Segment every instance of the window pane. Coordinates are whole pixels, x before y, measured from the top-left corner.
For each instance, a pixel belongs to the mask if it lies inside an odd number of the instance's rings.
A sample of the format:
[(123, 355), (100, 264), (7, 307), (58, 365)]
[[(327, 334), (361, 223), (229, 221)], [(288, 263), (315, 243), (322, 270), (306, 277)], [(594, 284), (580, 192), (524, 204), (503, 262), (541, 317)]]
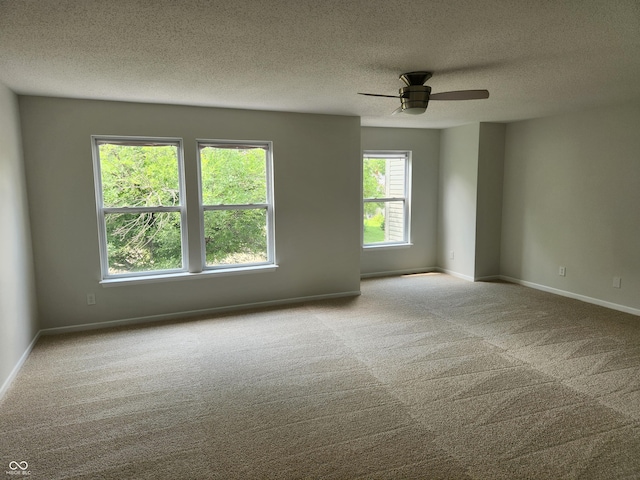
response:
[(103, 205), (108, 207), (175, 206), (180, 205), (178, 162), (178, 145), (139, 146), (123, 145), (112, 143), (100, 143), (99, 150), (103, 192)]
[(405, 158), (392, 158), (386, 160), (386, 177), (387, 197), (393, 197), (397, 198), (405, 196)]
[(363, 194), (364, 198), (405, 197), (405, 158), (375, 158), (365, 157), (363, 160)]
[(363, 226), (364, 230), (363, 237), (364, 244), (380, 243), (385, 242), (405, 242), (404, 202), (400, 201), (394, 201), (390, 202), (364, 202), (364, 222)]
[(204, 212), (206, 262), (207, 266), (256, 263), (268, 261), (267, 248), (267, 214), (266, 209), (244, 209), (240, 210), (217, 210)]
[(364, 198), (382, 198), (386, 197), (386, 163), (385, 159), (373, 158), (365, 158), (363, 161), (363, 192)]
[(128, 273), (182, 268), (180, 217), (180, 212), (149, 212), (137, 214), (105, 214), (109, 273), (111, 275)]
[(266, 173), (266, 152), (265, 148), (239, 147), (235, 148), (225, 147), (203, 146), (200, 151), (202, 190), (203, 205), (267, 203)]

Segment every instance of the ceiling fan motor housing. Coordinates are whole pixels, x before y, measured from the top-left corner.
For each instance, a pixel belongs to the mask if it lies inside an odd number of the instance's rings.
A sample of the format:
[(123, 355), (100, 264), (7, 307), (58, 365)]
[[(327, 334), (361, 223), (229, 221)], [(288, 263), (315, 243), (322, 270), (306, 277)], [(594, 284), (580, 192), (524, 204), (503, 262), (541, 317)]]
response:
[[(401, 74), (399, 78), (406, 86), (399, 89), (399, 97), (401, 101), (401, 105), (393, 114), (400, 112), (415, 115), (421, 114), (425, 112), (431, 97), (431, 87), (423, 85), (433, 74), (427, 71), (416, 71)], [(489, 90), (463, 90), (461, 91), (441, 92), (434, 95), (432, 99), (437, 100), (468, 100), (485, 99), (489, 97)], [(380, 97), (396, 98), (396, 96), (383, 94), (359, 93), (361, 95)]]
[(399, 89), (399, 92), (401, 100), (401, 107), (403, 112), (409, 114), (421, 114), (425, 112), (428, 105), (430, 93), (431, 93), (431, 87), (422, 85), (410, 85)]
[(398, 77), (408, 86), (413, 86), (424, 85), (425, 82), (432, 77), (432, 72), (424, 71), (416, 71), (412, 72), (404, 73)]

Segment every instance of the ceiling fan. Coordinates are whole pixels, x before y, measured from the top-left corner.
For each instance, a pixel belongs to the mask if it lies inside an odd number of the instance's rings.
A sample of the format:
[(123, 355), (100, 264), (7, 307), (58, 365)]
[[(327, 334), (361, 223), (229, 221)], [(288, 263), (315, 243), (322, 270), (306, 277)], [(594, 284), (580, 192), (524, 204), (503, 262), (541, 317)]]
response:
[(415, 115), (424, 113), (430, 100), (464, 100), (485, 99), (489, 97), (489, 90), (468, 90), (444, 92), (431, 94), (431, 87), (423, 84), (432, 76), (432, 72), (422, 71), (417, 71), (400, 74), (399, 78), (404, 82), (406, 86), (399, 89), (399, 95), (389, 95), (365, 93), (357, 93), (361, 95), (394, 98), (401, 98), (401, 106), (392, 113), (401, 113), (411, 114)]

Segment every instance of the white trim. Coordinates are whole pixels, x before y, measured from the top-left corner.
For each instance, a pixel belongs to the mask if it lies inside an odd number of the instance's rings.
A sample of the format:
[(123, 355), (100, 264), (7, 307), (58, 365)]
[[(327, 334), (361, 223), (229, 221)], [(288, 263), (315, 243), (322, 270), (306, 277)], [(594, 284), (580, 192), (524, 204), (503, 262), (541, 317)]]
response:
[[(266, 225), (267, 259), (265, 263), (272, 267), (276, 266), (274, 209), (273, 178), (273, 142), (264, 140), (239, 140), (217, 139), (204, 139), (196, 138), (196, 159), (198, 179), (199, 219), (200, 224), (201, 252), (200, 272), (195, 270), (195, 266), (191, 266), (190, 271), (194, 273), (198, 273), (220, 268), (221, 267), (207, 265), (206, 253), (204, 211), (232, 210), (249, 210), (262, 209), (266, 210)], [(264, 149), (265, 156), (266, 203), (236, 204), (210, 205), (204, 204), (202, 178), (202, 163), (201, 154), (202, 148), (212, 147), (225, 148), (233, 148), (234, 146), (240, 149)]]
[(151, 212), (152, 213), (174, 213), (182, 211), (180, 206), (157, 206), (155, 207), (103, 207), (104, 213), (108, 213), (113, 214), (113, 213), (128, 214), (135, 214)]
[(402, 159), (406, 157), (407, 150), (363, 150), (363, 158), (392, 159)]
[(42, 332), (40, 329), (35, 335), (33, 339), (20, 358), (0, 388), (0, 403), (7, 392), (10, 386), (15, 379), (34, 347)]
[(427, 268), (408, 269), (376, 272), (362, 273), (360, 277), (362, 279), (382, 277), (393, 276), (407, 275), (425, 273), (432, 273), (438, 271), (437, 267), (425, 267)]
[(347, 297), (352, 297), (361, 295), (360, 290), (345, 292), (298, 297), (270, 301), (258, 302), (220, 307), (163, 314), (139, 317), (86, 324), (57, 327), (42, 329), (39, 333), (46, 335), (57, 334), (132, 325), (168, 320), (178, 320), (198, 316), (268, 307), (310, 302)]
[(374, 198), (364, 198), (362, 202), (369, 203), (392, 202), (405, 202), (405, 198), (403, 197), (376, 197)]
[[(404, 240), (401, 242), (394, 242), (394, 245), (411, 245), (411, 217), (412, 173), (412, 150), (362, 150), (361, 155), (360, 182), (361, 197), (363, 198), (361, 205), (361, 223), (364, 219), (364, 204), (369, 203), (381, 203), (402, 202), (403, 210), (403, 230)], [(400, 160), (404, 160), (404, 197), (390, 197), (372, 198), (368, 197), (364, 198), (363, 185), (364, 180), (363, 176), (364, 162), (369, 159)], [(361, 244), (363, 248), (375, 247), (380, 243), (364, 243), (364, 223), (361, 226)]]
[(104, 287), (114, 287), (135, 284), (141, 284), (156, 283), (170, 281), (177, 281), (190, 280), (200, 278), (213, 278), (217, 276), (238, 275), (247, 274), (272, 272), (277, 270), (278, 265), (270, 264), (261, 264), (259, 265), (243, 265), (235, 267), (229, 267), (209, 268), (200, 272), (186, 272), (180, 271), (173, 273), (119, 277), (111, 277), (98, 282)]
[[(179, 137), (157, 137), (102, 135), (91, 135), (94, 176), (94, 183), (96, 202), (96, 212), (98, 224), (99, 249), (102, 281), (119, 278), (134, 277), (141, 277), (155, 272), (137, 272), (121, 274), (109, 274), (108, 250), (105, 215), (109, 213), (125, 213), (138, 214), (148, 212), (167, 212), (180, 213), (181, 252), (181, 268), (162, 270), (163, 273), (179, 271), (184, 272), (188, 271), (188, 235), (186, 201), (185, 169), (183, 140)], [(179, 198), (179, 205), (169, 206), (137, 207), (105, 207), (102, 179), (102, 168), (99, 145), (113, 143), (126, 146), (131, 145), (166, 146), (176, 146), (176, 152)]]
[(466, 275), (450, 270), (438, 267), (436, 267), (435, 271), (448, 274), (449, 275), (468, 281), (473, 282), (475, 281), (474, 277), (473, 277)]
[(404, 208), (404, 218), (405, 238), (407, 243), (411, 245), (412, 234), (411, 230), (412, 220), (412, 193), (413, 189), (412, 187), (413, 177), (412, 173), (413, 169), (412, 150), (406, 151), (405, 168), (405, 189), (404, 193), (405, 197)]
[(607, 308), (635, 315), (640, 316), (640, 309), (638, 309), (615, 303), (559, 289), (542, 285), (527, 281), (503, 275), (499, 275), (498, 278), (504, 281), (520, 285), (542, 291), (570, 298), (593, 304)]
[(203, 315), (259, 308), (340, 298), (358, 296), (362, 293), (358, 290), (345, 292), (291, 298), (279, 300), (252, 303), (181, 312), (140, 317), (87, 324), (65, 326), (61, 327), (45, 328), (38, 331), (8, 376), (0, 387), (0, 404), (24, 364), (31, 353), (37, 341), (41, 335), (52, 335), (132, 325), (150, 323), (165, 320), (176, 320)]
[(268, 210), (268, 204), (264, 203), (260, 203), (258, 204), (232, 204), (228, 205), (224, 204), (216, 205), (203, 205), (202, 207), (203, 211), (217, 211), (240, 210), (252, 210), (261, 209)]
[(474, 281), (479, 282), (487, 281), (488, 282), (502, 279), (500, 275), (488, 275), (490, 276), (475, 277)]
[(406, 248), (412, 247), (414, 243), (385, 243), (381, 242), (379, 243), (374, 243), (362, 245), (362, 250), (364, 251), (368, 250), (383, 249)]

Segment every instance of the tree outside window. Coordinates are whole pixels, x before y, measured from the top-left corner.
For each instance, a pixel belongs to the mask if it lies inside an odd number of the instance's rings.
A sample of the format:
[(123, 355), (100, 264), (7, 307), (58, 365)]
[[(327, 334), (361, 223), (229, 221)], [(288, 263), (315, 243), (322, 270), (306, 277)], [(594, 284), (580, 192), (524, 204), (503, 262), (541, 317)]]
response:
[[(201, 176), (199, 185), (184, 185), (182, 139), (114, 137), (97, 137), (93, 138), (98, 221), (103, 278), (110, 278), (183, 272), (197, 272), (208, 269), (274, 264), (273, 231), (273, 206), (271, 188), (271, 144), (267, 142), (228, 142), (222, 143), (200, 142), (198, 159)], [(200, 265), (188, 265), (187, 223), (197, 223), (201, 232), (202, 260)], [(200, 189), (200, 211), (187, 212), (184, 197), (186, 188)]]
[(271, 261), (269, 227), (272, 221), (271, 216), (269, 182), (269, 146), (265, 144), (203, 143), (199, 143), (199, 150), (206, 266), (214, 268), (226, 265), (259, 264)]

